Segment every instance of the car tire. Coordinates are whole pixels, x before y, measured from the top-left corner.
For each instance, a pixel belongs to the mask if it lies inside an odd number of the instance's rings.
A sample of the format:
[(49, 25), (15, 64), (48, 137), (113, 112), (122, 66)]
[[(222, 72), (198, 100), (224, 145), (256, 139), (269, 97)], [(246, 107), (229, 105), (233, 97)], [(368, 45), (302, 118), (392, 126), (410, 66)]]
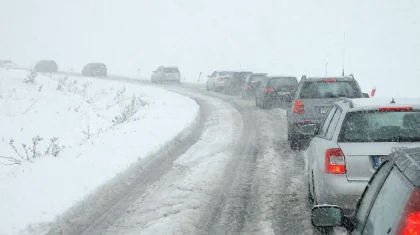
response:
[(259, 107), (259, 105), (258, 100), (256, 95), (255, 98), (255, 104), (258, 109)]
[(301, 146), (301, 140), (299, 140), (303, 137), (302, 136), (292, 131), (290, 133), (289, 142), (291, 149), (295, 151), (299, 151)]
[(210, 91), (210, 89), (208, 85), (208, 83), (206, 83), (206, 90), (209, 91)]

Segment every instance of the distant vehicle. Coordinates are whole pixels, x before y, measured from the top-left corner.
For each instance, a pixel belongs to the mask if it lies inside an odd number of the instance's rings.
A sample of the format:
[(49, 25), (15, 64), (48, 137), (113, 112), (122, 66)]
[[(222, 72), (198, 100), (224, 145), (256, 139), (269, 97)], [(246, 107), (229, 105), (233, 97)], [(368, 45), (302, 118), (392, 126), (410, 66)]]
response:
[(290, 102), (291, 96), (296, 89), (298, 82), (296, 77), (277, 76), (269, 76), (264, 80), (256, 84), (255, 101), (256, 106), (262, 108), (270, 108), (276, 104), (280, 104), (280, 101), (286, 101)]
[(333, 204), (345, 208), (353, 208), (366, 185), (373, 173), (394, 149), (420, 147), (420, 99), (386, 99), (382, 98), (360, 99), (350, 99), (344, 98), (333, 105), (319, 131), (315, 131), (316, 135), (311, 141), (307, 151), (308, 161), (308, 176), (309, 194), (316, 204)]
[(82, 71), (82, 75), (85, 76), (89, 76), (96, 77), (101, 76), (106, 77), (107, 75), (107, 68), (105, 64), (103, 63), (87, 63), (89, 64), (85, 65)]
[(226, 78), (225, 79), (224, 87), (223, 89), (225, 94), (230, 95), (239, 95), (241, 92), (241, 90), (245, 83), (247, 76), (252, 74), (252, 72), (246, 72), (242, 71), (240, 72), (233, 72), (232, 75)]
[(218, 91), (224, 89), (225, 85), (225, 80), (232, 76), (234, 72), (230, 71), (215, 71), (210, 75), (209, 74), (208, 79), (206, 83), (206, 88), (209, 92), (210, 90), (214, 91)]
[(243, 98), (254, 97), (255, 95), (255, 89), (256, 89), (255, 85), (267, 78), (267, 73), (253, 73), (246, 76), (245, 82), (242, 88), (241, 97)]
[(313, 137), (313, 132), (305, 126), (309, 124), (313, 127), (319, 127), (319, 125), (331, 108), (334, 103), (341, 97), (354, 98), (363, 98), (368, 94), (363, 94), (357, 82), (351, 74), (350, 76), (340, 77), (319, 77), (307, 78), (303, 76), (299, 84), (291, 103), (291, 107), (287, 108), (288, 132), (288, 140), (292, 149), (296, 150), (300, 149), (304, 140)]
[(414, 148), (397, 151), (386, 158), (386, 160), (379, 168), (370, 180), (355, 208), (355, 212), (350, 215), (344, 215), (343, 209), (338, 206), (328, 205), (317, 205), (312, 210), (312, 224), (326, 234), (331, 233), (335, 226), (345, 227), (348, 233), (353, 235), (370, 234), (394, 234), (403, 235), (420, 234), (420, 148)]
[(58, 66), (56, 62), (52, 60), (41, 60), (37, 62), (34, 68), (34, 71), (37, 72), (57, 72), (58, 70)]
[(179, 69), (176, 67), (168, 67), (160, 66), (154, 71), (151, 77), (152, 84), (153, 83), (171, 82), (180, 83), (181, 81), (181, 77)]
[(12, 68), (16, 68), (16, 65), (10, 60), (0, 60), (0, 68), (6, 68), (10, 69)]

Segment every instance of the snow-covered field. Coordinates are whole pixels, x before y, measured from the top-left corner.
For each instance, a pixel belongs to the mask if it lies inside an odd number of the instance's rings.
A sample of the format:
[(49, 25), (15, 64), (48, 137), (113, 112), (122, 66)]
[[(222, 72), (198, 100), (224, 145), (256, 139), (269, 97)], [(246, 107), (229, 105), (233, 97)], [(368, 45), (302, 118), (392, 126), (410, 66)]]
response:
[(199, 113), (199, 107), (194, 101), (181, 95), (145, 85), (130, 84), (84, 77), (67, 77), (63, 75), (38, 75), (34, 80), (26, 79), (28, 71), (18, 70), (0, 70), (0, 234), (16, 234), (30, 225), (51, 221), (91, 193), (101, 185), (126, 169), (132, 164), (148, 156), (174, 137), (194, 121)]

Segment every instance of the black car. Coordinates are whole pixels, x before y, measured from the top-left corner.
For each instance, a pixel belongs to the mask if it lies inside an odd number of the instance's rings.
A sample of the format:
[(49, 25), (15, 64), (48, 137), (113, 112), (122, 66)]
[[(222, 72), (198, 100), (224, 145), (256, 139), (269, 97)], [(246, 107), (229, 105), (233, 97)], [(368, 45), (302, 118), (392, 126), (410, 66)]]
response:
[(264, 108), (268, 108), (272, 107), (277, 104), (278, 104), (282, 101), (286, 102), (290, 102), (291, 98), (296, 90), (298, 83), (297, 79), (298, 78), (294, 77), (269, 76), (264, 80), (262, 82), (256, 83), (255, 102), (257, 107)]
[(343, 210), (337, 206), (329, 205), (321, 205), (315, 206), (312, 210), (312, 224), (324, 233), (330, 233), (335, 226), (343, 226), (348, 232), (348, 234), (358, 235), (365, 234), (399, 234), (403, 235), (416, 234), (420, 234), (420, 148), (395, 148), (394, 152), (388, 156), (386, 160), (375, 173), (370, 180), (357, 204), (355, 212), (350, 215), (344, 215)]
[(245, 82), (242, 88), (241, 97), (245, 99), (246, 98), (255, 96), (255, 84), (257, 84), (267, 78), (267, 73), (252, 73), (254, 74), (250, 74), (246, 77)]
[(53, 60), (41, 60), (37, 62), (34, 68), (34, 71), (37, 72), (56, 72), (58, 71), (58, 67), (57, 63)]
[(225, 94), (230, 95), (239, 95), (244, 84), (247, 76), (253, 73), (251, 72), (246, 72), (243, 71), (239, 72), (233, 72), (232, 75), (226, 78), (225, 77), (224, 89), (223, 89)]
[(101, 76), (106, 77), (107, 75), (107, 68), (105, 64), (103, 63), (90, 63), (86, 65), (85, 65), (82, 71), (82, 75), (85, 76), (90, 76), (94, 77)]

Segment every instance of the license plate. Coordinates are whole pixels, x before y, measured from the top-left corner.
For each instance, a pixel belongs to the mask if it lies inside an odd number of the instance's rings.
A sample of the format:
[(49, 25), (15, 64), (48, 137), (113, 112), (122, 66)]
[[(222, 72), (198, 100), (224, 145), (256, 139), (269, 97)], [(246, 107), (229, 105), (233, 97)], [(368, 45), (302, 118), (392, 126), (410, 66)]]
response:
[(321, 107), (319, 108), (318, 109), (318, 110), (320, 114), (324, 114), (328, 113), (328, 112), (330, 109), (330, 107)]
[(386, 158), (385, 157), (377, 156), (373, 156), (373, 165), (374, 169), (376, 169), (384, 162)]

